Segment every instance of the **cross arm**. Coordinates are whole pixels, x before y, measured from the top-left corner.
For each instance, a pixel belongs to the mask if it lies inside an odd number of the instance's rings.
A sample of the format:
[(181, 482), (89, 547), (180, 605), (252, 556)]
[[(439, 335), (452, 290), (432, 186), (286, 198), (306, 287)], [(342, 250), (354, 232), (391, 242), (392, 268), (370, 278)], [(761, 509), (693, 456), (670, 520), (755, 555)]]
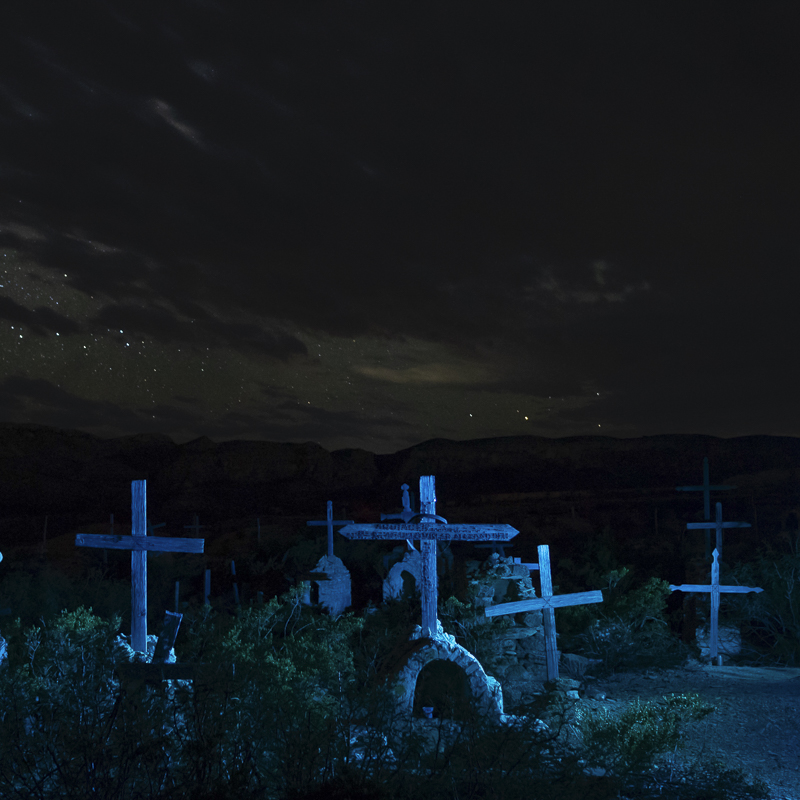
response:
[(737, 488), (736, 486), (728, 485), (712, 485), (707, 487), (703, 485), (696, 485), (692, 486), (682, 486), (676, 487), (676, 491), (705, 491), (706, 487), (709, 490), (731, 490)]
[(514, 614), (526, 611), (547, 608), (554, 608), (603, 602), (602, 592), (598, 590), (546, 597), (500, 604), (485, 608), (485, 615), (490, 617), (508, 614)]
[[(332, 520), (330, 524), (334, 526), (343, 525), (349, 525), (354, 524), (354, 520)], [(327, 526), (329, 521), (324, 520), (322, 521), (308, 521), (306, 526)]]
[[(709, 522), (687, 523), (687, 529), (714, 529), (718, 527), (717, 523), (713, 521), (707, 521)], [(721, 523), (721, 528), (747, 528), (751, 527), (751, 523), (741, 522), (725, 522)]]
[(95, 534), (76, 534), (75, 546), (136, 551), (177, 552), (190, 553), (204, 553), (204, 539), (139, 536), (130, 536)]
[[(684, 584), (682, 585), (669, 585), (670, 591), (699, 592), (711, 592), (714, 585), (690, 585)], [(754, 588), (743, 586), (719, 586), (719, 591), (726, 593), (743, 593), (754, 592), (759, 593), (764, 590), (761, 588)]]
[(338, 533), (350, 539), (397, 540), (411, 539), (416, 540), (507, 541), (518, 534), (518, 530), (507, 524), (479, 525), (457, 524), (458, 525), (428, 524), (353, 524), (342, 528)]

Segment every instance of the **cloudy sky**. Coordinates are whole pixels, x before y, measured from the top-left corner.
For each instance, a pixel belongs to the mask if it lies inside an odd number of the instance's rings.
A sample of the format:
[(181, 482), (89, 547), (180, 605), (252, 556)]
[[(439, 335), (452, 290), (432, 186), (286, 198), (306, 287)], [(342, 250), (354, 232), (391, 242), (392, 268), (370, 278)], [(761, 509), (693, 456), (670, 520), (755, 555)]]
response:
[(0, 421), (52, 425), (108, 437), (159, 431), (182, 443), (196, 438), (318, 442), (329, 450), (354, 446), (385, 454), (433, 438), (465, 439), (526, 434), (635, 436), (671, 433), (800, 435), (796, 358), (800, 297), (800, 116), (796, 11), (791, 3), (378, 3), (371, 1), (301, 3), (175, 2), (147, 14), (124, 2), (41, 3), (30, 0), (5, 16), (0, 85)]

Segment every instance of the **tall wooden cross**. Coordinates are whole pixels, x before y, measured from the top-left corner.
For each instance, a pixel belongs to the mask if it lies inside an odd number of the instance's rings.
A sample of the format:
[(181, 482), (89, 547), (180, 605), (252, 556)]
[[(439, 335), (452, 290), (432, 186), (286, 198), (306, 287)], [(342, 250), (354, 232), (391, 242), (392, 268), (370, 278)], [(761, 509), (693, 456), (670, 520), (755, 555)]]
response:
[(146, 527), (146, 480), (131, 481), (132, 505), (132, 536), (89, 534), (76, 534), (75, 545), (88, 547), (131, 550), (132, 588), (132, 612), (131, 645), (135, 651), (147, 653), (147, 551), (166, 552), (203, 553), (205, 539), (172, 538), (168, 537), (148, 537)]
[(308, 521), (306, 526), (315, 526), (326, 525), (328, 536), (328, 549), (327, 553), (329, 558), (332, 558), (334, 554), (333, 549), (333, 527), (341, 525), (351, 525), (355, 522), (352, 520), (333, 520), (332, 500), (327, 501), (327, 519), (324, 521)]
[[(718, 623), (718, 618), (720, 602), (720, 593), (746, 593), (753, 592), (760, 593), (764, 589), (741, 586), (720, 586), (719, 581), (719, 551), (715, 548), (713, 552), (713, 560), (711, 574), (711, 585), (690, 585), (686, 584), (669, 586), (671, 591), (695, 592), (710, 592), (711, 596), (710, 648), (710, 656), (714, 661), (717, 657)], [(718, 510), (721, 504), (717, 504)]]
[(748, 528), (752, 526), (748, 523), (744, 522), (723, 522), (722, 517), (721, 503), (716, 503), (716, 521), (697, 523), (687, 523), (687, 529), (705, 529), (709, 530), (716, 529), (716, 549), (721, 557), (722, 552), (723, 532), (723, 528)]
[[(399, 519), (406, 523), (410, 521), (414, 516), (419, 516), (418, 512), (413, 511), (409, 494), (409, 485), (405, 483), (401, 485), (403, 510), (398, 514), (387, 514), (381, 513), (381, 521)], [(452, 569), (453, 557), (452, 553), (449, 547), (449, 542), (439, 540), (437, 544), (440, 554), (444, 556), (448, 563), (448, 568)], [(415, 550), (411, 539), (407, 539), (406, 543), (408, 550)], [(384, 565), (388, 568), (388, 560), (391, 556), (387, 554), (384, 558)], [(435, 517), (445, 523), (447, 522), (441, 517)]]
[[(715, 485), (713, 486), (709, 484), (709, 464), (708, 457), (704, 457), (703, 462), (703, 485), (682, 486), (676, 487), (676, 491), (702, 491), (704, 500), (704, 519), (707, 521), (711, 519), (710, 510), (710, 490), (730, 490), (738, 487), (730, 485)], [(705, 535), (706, 549), (705, 556), (706, 560), (711, 560), (710, 535), (710, 530), (707, 529)], [(721, 541), (717, 541), (717, 547), (721, 549)]]
[(442, 540), (477, 541), (498, 540), (505, 541), (517, 535), (518, 531), (506, 524), (484, 525), (448, 524), (446, 520), (435, 513), (435, 477), (431, 476), (420, 476), (420, 513), (411, 515), (422, 517), (425, 521), (413, 524), (406, 519), (399, 523), (361, 524), (352, 524), (340, 529), (340, 534), (350, 539), (393, 540), (421, 540), (422, 580), (421, 594), (423, 635), (430, 637), (435, 635), (438, 629), (438, 581), (436, 567), (436, 542)]
[(544, 625), (547, 681), (554, 681), (558, 680), (558, 657), (554, 609), (560, 607), (603, 602), (602, 592), (598, 590), (553, 596), (549, 554), (549, 545), (538, 545), (539, 569), (541, 584), (541, 598), (518, 601), (490, 606), (485, 609), (485, 616), (490, 617), (507, 614), (514, 614), (525, 611), (542, 609)]

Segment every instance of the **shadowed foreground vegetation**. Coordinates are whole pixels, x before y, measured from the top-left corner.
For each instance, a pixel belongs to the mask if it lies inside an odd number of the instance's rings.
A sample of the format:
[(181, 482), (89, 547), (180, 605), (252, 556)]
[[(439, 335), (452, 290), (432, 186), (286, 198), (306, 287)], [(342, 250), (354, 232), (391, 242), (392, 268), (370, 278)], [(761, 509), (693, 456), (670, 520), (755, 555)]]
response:
[[(218, 607), (187, 607), (176, 647), (179, 661), (220, 667), (201, 682), (134, 682), (120, 689), (112, 655), (121, 618), (101, 619), (82, 606), (27, 627), (18, 619), (2, 627), (8, 643), (8, 662), (0, 670), (0, 797), (29, 798), (158, 798), (292, 800), (363, 798), (450, 800), (536, 798), (767, 798), (765, 788), (714, 762), (699, 763), (680, 776), (653, 767), (658, 757), (680, 748), (682, 730), (715, 710), (691, 694), (631, 705), (620, 719), (584, 713), (555, 685), (533, 702), (506, 710), (516, 715), (516, 724), (492, 726), (471, 707), (460, 709), (457, 722), (443, 718), (404, 730), (394, 711), (396, 698), (384, 680), (394, 655), (420, 618), (418, 600), (393, 601), (360, 617), (347, 613), (334, 620), (318, 608), (303, 605), (296, 590), (233, 615)], [(669, 588), (654, 579), (637, 583), (628, 571), (595, 552), (585, 562), (603, 567), (577, 578), (582, 588), (603, 588), (604, 604), (559, 610), (559, 646), (565, 651), (600, 659), (596, 674), (683, 665), (691, 649), (677, 640), (664, 614)], [(757, 634), (741, 656), (757, 664), (771, 648), (786, 666), (795, 662), (800, 634), (794, 585), (786, 582), (799, 562), (795, 555), (767, 558), (731, 574), (741, 583), (764, 586), (763, 596), (733, 597), (721, 622), (749, 626)], [(492, 640), (505, 624), (500, 618), (487, 624), (472, 602), (475, 586), (466, 597), (440, 602), (439, 615), (445, 630), (479, 658), (490, 675), (493, 668)], [(559, 593), (571, 590), (566, 580)]]

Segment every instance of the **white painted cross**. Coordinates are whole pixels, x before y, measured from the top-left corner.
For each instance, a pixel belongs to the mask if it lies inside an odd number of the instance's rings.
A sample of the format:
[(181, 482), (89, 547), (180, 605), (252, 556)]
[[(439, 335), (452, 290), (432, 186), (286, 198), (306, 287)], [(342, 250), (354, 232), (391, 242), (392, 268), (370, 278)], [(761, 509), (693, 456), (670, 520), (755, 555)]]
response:
[(306, 526), (315, 526), (326, 525), (328, 536), (328, 557), (332, 558), (334, 554), (333, 549), (333, 526), (346, 525), (350, 525), (354, 524), (354, 520), (333, 520), (332, 500), (327, 501), (327, 519), (324, 521), (308, 521)]
[(721, 503), (716, 503), (716, 520), (712, 522), (692, 523), (687, 523), (687, 529), (716, 529), (716, 550), (721, 557), (722, 551), (722, 537), (724, 528), (748, 528), (752, 526), (748, 523), (744, 522), (722, 522), (722, 517)]
[(720, 601), (720, 593), (746, 593), (753, 592), (760, 593), (764, 589), (741, 586), (720, 586), (719, 581), (719, 554), (716, 547), (713, 552), (713, 558), (711, 574), (711, 585), (690, 585), (686, 584), (669, 586), (671, 591), (695, 592), (710, 592), (711, 596), (710, 648), (710, 656), (714, 661), (717, 657), (718, 629), (718, 620)]
[[(703, 485), (682, 486), (676, 487), (676, 491), (702, 491), (704, 500), (704, 519), (707, 521), (711, 519), (710, 510), (710, 491), (713, 490), (717, 491), (734, 489), (738, 487), (731, 485), (710, 485), (709, 476), (709, 464), (708, 457), (704, 457), (703, 462)], [(710, 544), (710, 531), (706, 528), (706, 550), (705, 557), (708, 561), (711, 557)], [(721, 549), (721, 542), (717, 540), (717, 547)]]
[(131, 646), (136, 651), (146, 653), (147, 629), (147, 551), (166, 552), (203, 553), (204, 539), (173, 538), (167, 537), (148, 537), (146, 529), (146, 480), (131, 481), (132, 505), (132, 536), (89, 534), (76, 534), (75, 546), (82, 546), (126, 550), (131, 550), (132, 588), (132, 611)]
[(547, 681), (554, 681), (558, 680), (558, 657), (554, 609), (560, 607), (603, 602), (602, 592), (598, 590), (553, 596), (549, 554), (549, 545), (538, 545), (539, 569), (541, 584), (541, 598), (518, 601), (490, 606), (485, 609), (485, 616), (490, 617), (508, 614), (514, 614), (525, 611), (543, 609)]
[(423, 634), (429, 637), (435, 635), (438, 629), (438, 581), (436, 569), (436, 543), (440, 540), (478, 541), (507, 540), (517, 535), (518, 531), (512, 527), (504, 524), (486, 525), (448, 524), (445, 519), (435, 514), (435, 477), (431, 476), (420, 476), (420, 501), (421, 513), (412, 515), (434, 521), (412, 524), (405, 518), (400, 524), (352, 524), (341, 529), (340, 534), (350, 539), (389, 540), (421, 540), (422, 582), (421, 593)]

